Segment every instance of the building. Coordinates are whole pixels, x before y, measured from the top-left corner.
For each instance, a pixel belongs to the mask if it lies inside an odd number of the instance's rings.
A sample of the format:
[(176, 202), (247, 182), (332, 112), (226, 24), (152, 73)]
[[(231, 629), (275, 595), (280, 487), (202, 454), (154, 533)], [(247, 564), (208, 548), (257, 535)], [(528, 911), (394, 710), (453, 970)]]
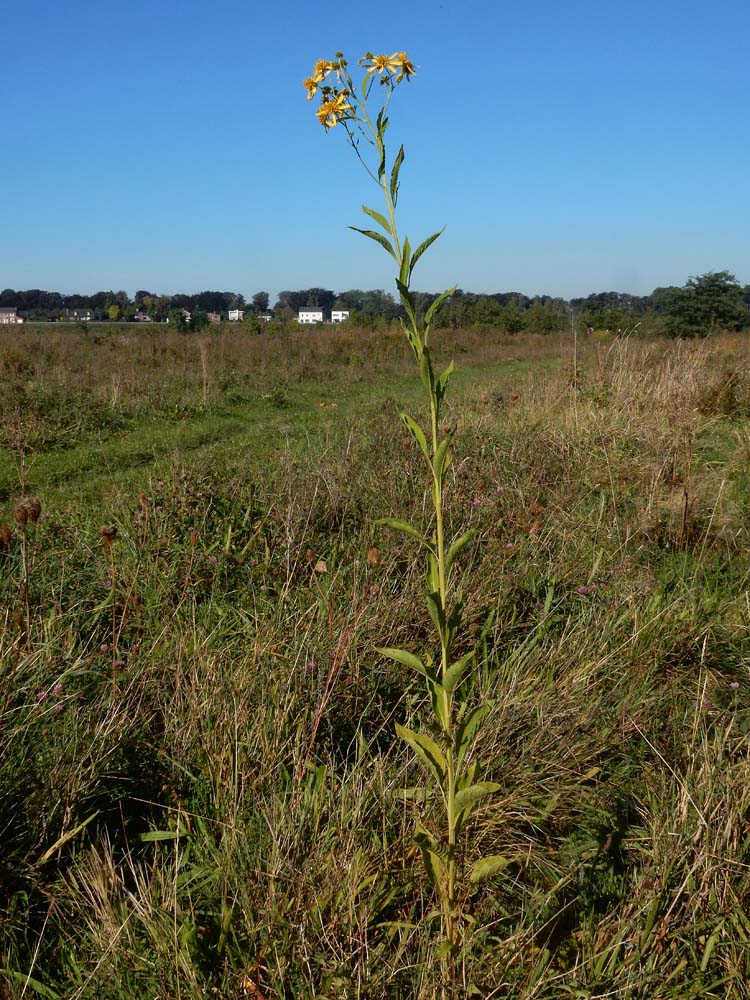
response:
[(316, 307), (306, 307), (300, 309), (298, 313), (298, 323), (303, 324), (312, 324), (321, 323), (324, 321), (322, 308)]
[(228, 320), (231, 322), (240, 322), (244, 320), (245, 310), (237, 308), (228, 310)]
[(207, 315), (208, 322), (213, 325), (217, 325), (221, 323), (221, 317), (219, 313), (215, 312), (208, 312)]
[(25, 321), (17, 314), (17, 307), (0, 307), (0, 324), (20, 324)]
[(83, 307), (81, 308), (66, 308), (64, 311), (63, 319), (74, 321), (82, 321), (87, 322), (93, 320), (93, 313), (91, 309), (87, 307)]
[(349, 320), (349, 310), (332, 310), (331, 317), (331, 323), (339, 323)]
[(133, 317), (135, 322), (153, 322), (152, 317), (142, 310), (138, 310)]

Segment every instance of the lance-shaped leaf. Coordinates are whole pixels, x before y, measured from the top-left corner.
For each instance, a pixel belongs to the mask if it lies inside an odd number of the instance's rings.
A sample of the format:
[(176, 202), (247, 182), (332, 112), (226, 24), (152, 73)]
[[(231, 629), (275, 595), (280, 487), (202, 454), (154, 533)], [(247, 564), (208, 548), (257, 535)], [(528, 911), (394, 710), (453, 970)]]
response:
[(434, 672), (429, 669), (417, 656), (405, 650), (389, 647), (377, 647), (376, 651), (381, 655), (410, 667), (428, 679), (434, 679)]
[[(395, 279), (400, 295), (401, 301), (408, 318), (414, 329), (417, 328), (415, 303), (412, 295), (406, 284), (399, 279)], [(417, 356), (421, 358), (421, 351)]]
[(390, 236), (392, 236), (392, 230), (388, 219), (381, 213), (365, 205), (362, 205), (362, 211), (367, 215), (374, 219), (385, 231)]
[(398, 736), (404, 740), (424, 763), (434, 776), (442, 788), (444, 782), (446, 767), (446, 761), (443, 752), (433, 739), (421, 733), (417, 733), (412, 730), (397, 723), (395, 728)]
[(426, 239), (417, 247), (412, 256), (409, 271), (409, 279), (414, 268), (419, 259), (429, 247), (433, 243), (440, 237), (445, 228), (444, 226), (441, 230), (433, 234)]
[(408, 324), (404, 322), (403, 318), (399, 318), (400, 325), (412, 349), (417, 361), (420, 362), (422, 357), (423, 347), (419, 336)]
[(423, 383), (430, 394), (434, 391), (433, 383), (434, 383), (433, 373), (429, 349), (425, 348), (422, 353), (420, 361), (420, 373)]
[(432, 303), (426, 312), (424, 321), (425, 327), (428, 327), (444, 303), (455, 291), (457, 286), (454, 287), (441, 293)]
[(464, 605), (462, 593), (459, 591), (454, 602), (447, 619), (448, 642), (452, 642), (452, 637), (458, 632), (461, 626), (463, 614), (463, 609)]
[(434, 791), (423, 786), (411, 786), (407, 787), (398, 788), (393, 791), (393, 795), (404, 801), (412, 801), (418, 803), (425, 803), (434, 795)]
[(478, 883), (495, 875), (509, 865), (509, 859), (501, 855), (492, 855), (478, 860), (473, 864), (470, 876), (471, 882)]
[(480, 705), (471, 710), (467, 716), (457, 727), (455, 743), (457, 762), (459, 768), (466, 753), (470, 746), (477, 729), (480, 723), (489, 710), (489, 706), (485, 705)]
[(425, 435), (422, 429), (417, 423), (409, 414), (402, 412), (400, 415), (401, 419), (412, 435), (414, 439), (429, 462), (430, 460), (429, 452)]
[(434, 889), (439, 892), (442, 879), (443, 863), (440, 851), (440, 846), (432, 835), (422, 827), (418, 826), (413, 838), (422, 852), (423, 863), (429, 879)]
[(433, 472), (437, 480), (442, 484), (446, 472), (450, 462), (449, 450), (454, 436), (453, 432), (449, 431), (439, 444), (432, 463)]
[(349, 228), (373, 240), (382, 246), (394, 259), (398, 259), (394, 248), (389, 240), (380, 233), (371, 230), (367, 230), (352, 226), (347, 228)]
[(375, 525), (381, 525), (406, 534), (420, 542), (428, 551), (432, 551), (431, 547), (417, 528), (405, 521), (394, 518), (387, 517), (375, 520)]
[(445, 638), (445, 616), (439, 592), (434, 592), (426, 594), (426, 602), (429, 614), (435, 626), (442, 638)]
[(409, 267), (411, 255), (411, 250), (408, 235), (404, 240), (401, 257), (401, 262), (399, 278), (402, 283), (408, 285)]
[(433, 711), (443, 733), (447, 735), (450, 730), (450, 704), (448, 695), (439, 680), (435, 677), (428, 680)]
[(482, 799), (490, 795), (499, 790), (501, 786), (494, 782), (479, 782), (457, 792), (455, 799), (455, 809), (459, 811), (472, 806)]
[(445, 395), (447, 384), (450, 377), (454, 370), (454, 364), (452, 360), (440, 375), (435, 386), (435, 390), (438, 400), (441, 401)]
[(476, 529), (470, 529), (452, 542), (446, 554), (446, 570), (449, 571), (460, 552), (466, 547), (476, 534)]
[(467, 669), (475, 658), (475, 651), (473, 650), (450, 665), (443, 676), (442, 685), (445, 690), (449, 697), (459, 685)]
[(401, 166), (404, 160), (405, 155), (403, 146), (402, 144), (395, 159), (391, 173), (390, 186), (390, 190), (391, 198), (395, 208), (398, 198), (398, 190), (399, 186), (398, 181)]
[(427, 578), (428, 592), (439, 592), (440, 585), (439, 568), (434, 552), (430, 550), (427, 555), (428, 567)]

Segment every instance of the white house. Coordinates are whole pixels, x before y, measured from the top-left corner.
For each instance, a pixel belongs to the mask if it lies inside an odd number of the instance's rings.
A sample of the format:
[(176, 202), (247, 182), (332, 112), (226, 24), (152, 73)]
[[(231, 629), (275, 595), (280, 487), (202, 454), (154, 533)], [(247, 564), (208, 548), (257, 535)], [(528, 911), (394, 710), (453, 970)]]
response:
[(340, 323), (345, 321), (349, 319), (349, 310), (332, 310), (331, 315), (331, 323)]
[(228, 310), (228, 320), (231, 322), (240, 322), (244, 320), (245, 310), (237, 308)]
[(2, 307), (0, 310), (0, 324), (20, 324), (24, 322), (23, 318), (19, 317), (17, 314), (17, 307)]
[(306, 307), (300, 309), (298, 313), (298, 323), (303, 324), (308, 324), (323, 323), (323, 312), (322, 308), (316, 307)]

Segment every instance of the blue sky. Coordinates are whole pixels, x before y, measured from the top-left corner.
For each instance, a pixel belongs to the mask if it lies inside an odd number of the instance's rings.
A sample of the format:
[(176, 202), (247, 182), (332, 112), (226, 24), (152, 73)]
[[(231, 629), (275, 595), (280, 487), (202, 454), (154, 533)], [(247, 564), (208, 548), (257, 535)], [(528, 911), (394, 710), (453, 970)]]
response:
[(297, 2), (113, 0), (9, 0), (2, 18), (4, 52), (0, 67), (3, 127), (0, 287), (90, 292), (110, 288), (167, 293), (213, 289), (253, 292), (305, 288), (394, 288), (390, 257), (346, 227), (362, 224), (361, 203), (377, 204), (378, 190), (358, 164), (338, 127), (325, 135), (301, 86), (316, 60), (343, 50), (353, 64), (365, 51), (406, 50), (419, 68), (416, 78), (393, 95), (391, 141), (405, 142), (400, 227), (414, 242), (445, 224), (447, 230), (414, 274), (414, 287), (432, 291), (456, 284), (467, 290), (574, 296), (611, 289), (641, 294), (710, 270), (728, 270), (750, 283), (750, 242), (747, 42), (750, 32), (748, 0), (633, 0), (629, 3), (533, 0), (524, 5), (478, 0), (329, 5)]

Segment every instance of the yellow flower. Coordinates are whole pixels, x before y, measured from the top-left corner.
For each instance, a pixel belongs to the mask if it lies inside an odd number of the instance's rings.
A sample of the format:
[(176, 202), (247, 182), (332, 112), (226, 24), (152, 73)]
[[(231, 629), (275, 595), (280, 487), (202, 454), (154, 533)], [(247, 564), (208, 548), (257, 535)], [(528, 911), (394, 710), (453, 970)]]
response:
[(312, 79), (313, 82), (318, 83), (322, 82), (325, 78), (335, 67), (332, 62), (325, 60), (318, 60), (315, 65), (313, 72)]
[(371, 56), (369, 60), (370, 64), (367, 69), (368, 73), (376, 72), (382, 75), (384, 71), (389, 73), (394, 71), (398, 68), (398, 64), (394, 62), (395, 54), (389, 57), (383, 54)]
[(347, 92), (343, 91), (334, 95), (333, 97), (323, 101), (316, 112), (318, 119), (326, 130), (336, 125), (345, 116), (346, 112), (352, 110), (350, 105), (346, 102)]
[(318, 88), (318, 83), (312, 78), (306, 78), (303, 84), (307, 91), (307, 101), (311, 100), (315, 95)]
[(397, 81), (406, 76), (407, 79), (416, 74), (416, 69), (414, 65), (409, 59), (405, 52), (398, 52), (391, 55), (391, 60), (394, 64), (394, 68), (400, 70)]

